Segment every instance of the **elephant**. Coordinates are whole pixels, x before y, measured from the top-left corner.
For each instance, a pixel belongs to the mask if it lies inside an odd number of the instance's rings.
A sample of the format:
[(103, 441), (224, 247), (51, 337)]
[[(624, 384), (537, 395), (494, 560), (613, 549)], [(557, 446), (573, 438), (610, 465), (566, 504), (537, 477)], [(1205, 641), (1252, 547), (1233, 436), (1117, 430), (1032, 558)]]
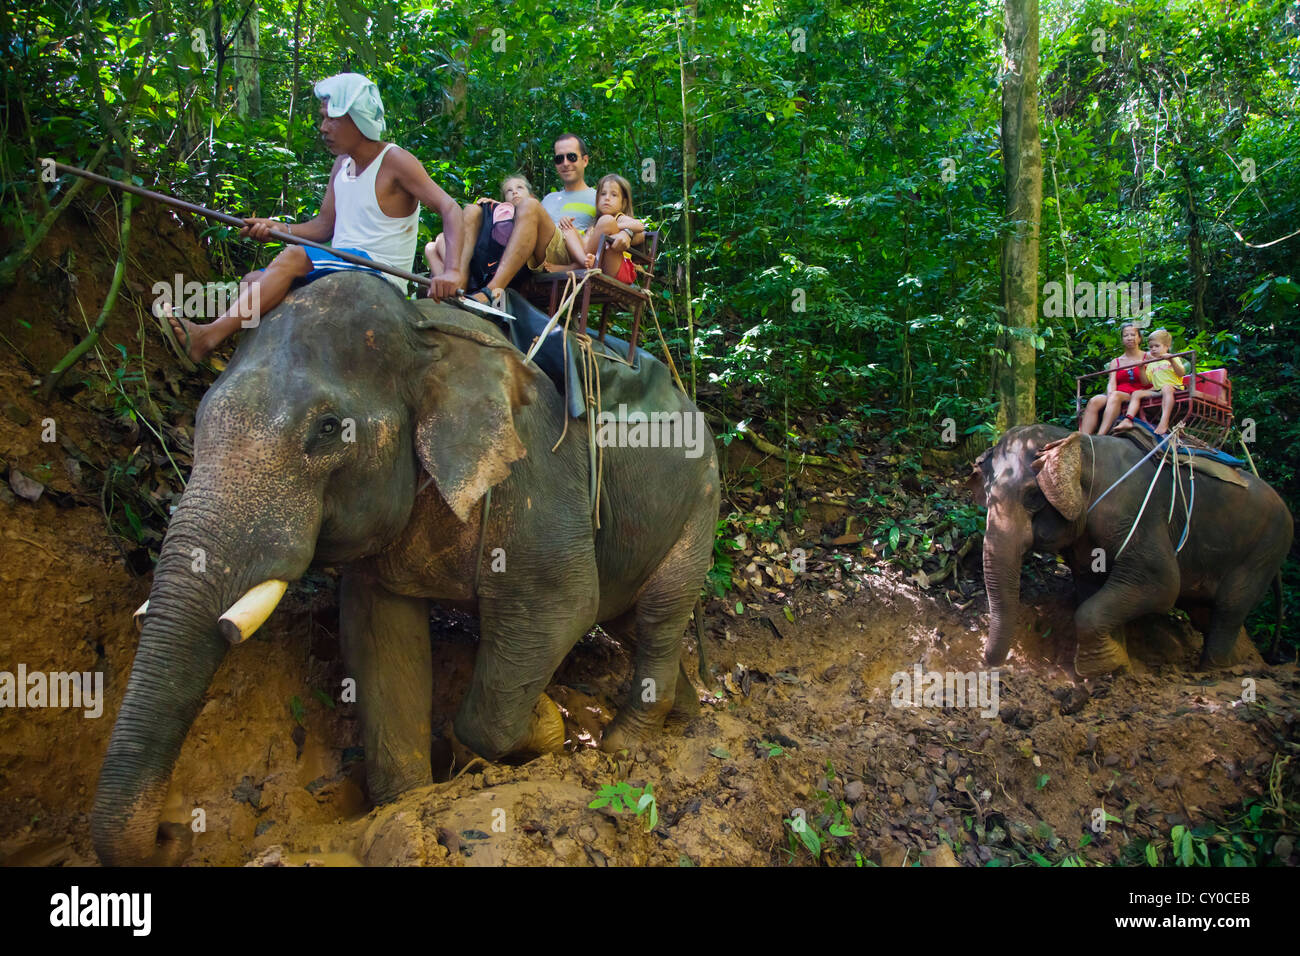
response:
[[(292, 582), (314, 565), (340, 568), (340, 636), (346, 673), (355, 681), (370, 798), (378, 804), (433, 781), (430, 763), (433, 680), (428, 602), (476, 612), (482, 629), (470, 686), (452, 724), (457, 744), (487, 759), (561, 749), (565, 732), (560, 712), (542, 693), (567, 652), (597, 623), (636, 640), (632, 689), (600, 743), (608, 752), (627, 749), (659, 732), (669, 711), (698, 709), (699, 699), (681, 663), (685, 627), (710, 567), (720, 494), (716, 449), (707, 430), (694, 458), (680, 448), (605, 447), (598, 531), (589, 493), (588, 431), (571, 422), (560, 443), (566, 412), (562, 394), (490, 323), (447, 303), (413, 303), (375, 274), (343, 271), (295, 290), (242, 339), (232, 361), (202, 399), (196, 418), (192, 473), (162, 542), (132, 670), (100, 775), (92, 818), (93, 846), (106, 865), (174, 863), (188, 851), (177, 828), (158, 824), (179, 751), (227, 648), (249, 636)], [(673, 411), (700, 415), (686, 396), (672, 388)]]
[[(1252, 474), (1239, 472), (1244, 486), (1205, 475), (1198, 477), (1188, 533), (1180, 551), (1187, 513), (1182, 495), (1170, 518), (1171, 466), (1165, 465), (1143, 512), (1142, 505), (1159, 460), (1154, 457), (1116, 485), (1146, 454), (1131, 440), (1113, 436), (1090, 436), (1046, 424), (1014, 427), (976, 461), (970, 482), (978, 504), (989, 509), (982, 559), (991, 620), (984, 658), (991, 667), (1005, 661), (1016, 629), (1021, 562), (1028, 550), (1062, 554), (1073, 572), (1080, 600), (1075, 616), (1078, 643), (1074, 670), (1080, 678), (1093, 678), (1129, 667), (1126, 649), (1113, 635), (1126, 623), (1147, 614), (1183, 608), (1204, 636), (1201, 669), (1228, 663), (1241, 626), (1277, 574), (1291, 546), (1294, 520), (1276, 490)], [(1124, 543), (1140, 511), (1142, 515), (1126, 547)], [(1188, 491), (1186, 470), (1182, 474), (1183, 496)]]

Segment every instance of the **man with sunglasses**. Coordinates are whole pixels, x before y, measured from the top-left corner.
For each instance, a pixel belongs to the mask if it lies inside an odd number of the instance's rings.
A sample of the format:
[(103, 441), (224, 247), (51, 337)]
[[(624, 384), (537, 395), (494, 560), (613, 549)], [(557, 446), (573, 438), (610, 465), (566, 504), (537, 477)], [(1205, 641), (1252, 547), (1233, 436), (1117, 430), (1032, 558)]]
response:
[[(528, 197), (515, 204), (513, 232), (503, 252), (497, 269), (480, 296), (486, 302), (493, 300), (510, 285), (526, 264), (533, 272), (545, 270), (548, 266), (569, 267), (573, 264), (558, 223), (568, 217), (580, 232), (593, 226), (597, 215), (595, 190), (584, 182), (584, 174), (590, 158), (584, 142), (579, 136), (565, 133), (554, 144), (554, 163), (564, 188), (547, 194), (541, 201)], [(464, 209), (466, 243), (462, 249), (460, 273), (463, 284), (468, 280), (474, 244), (473, 237), (478, 235), (482, 214), (480, 206), (472, 205)], [(621, 232), (610, 240), (610, 251), (621, 251), (630, 246), (631, 239)]]
[[(585, 233), (597, 218), (596, 191), (585, 183), (584, 174), (589, 162), (589, 157), (583, 140), (576, 135), (564, 134), (555, 143), (554, 163), (564, 189), (550, 192), (540, 201), (557, 228), (565, 217), (570, 218), (579, 232)], [(563, 241), (555, 251), (548, 245), (546, 260), (554, 264), (567, 264), (570, 258), (563, 251)], [(536, 268), (531, 261), (530, 267)]]

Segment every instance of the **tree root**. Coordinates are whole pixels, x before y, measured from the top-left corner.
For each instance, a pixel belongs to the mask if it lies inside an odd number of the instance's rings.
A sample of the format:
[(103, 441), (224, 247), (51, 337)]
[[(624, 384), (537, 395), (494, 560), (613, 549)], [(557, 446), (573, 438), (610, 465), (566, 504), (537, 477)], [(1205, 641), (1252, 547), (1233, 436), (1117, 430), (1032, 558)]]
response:
[(755, 448), (764, 453), (781, 459), (792, 465), (833, 468), (847, 474), (856, 474), (858, 470), (841, 462), (820, 456), (803, 453), (794, 454), (788, 453), (764, 439), (742, 423), (737, 426), (737, 431), (747, 439)]

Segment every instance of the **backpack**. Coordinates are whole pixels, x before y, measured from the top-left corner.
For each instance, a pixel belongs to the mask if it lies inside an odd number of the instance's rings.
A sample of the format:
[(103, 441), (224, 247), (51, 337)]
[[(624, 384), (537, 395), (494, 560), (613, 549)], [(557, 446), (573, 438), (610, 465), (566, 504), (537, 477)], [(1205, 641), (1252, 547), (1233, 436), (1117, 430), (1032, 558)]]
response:
[[(474, 245), (469, 267), (469, 293), (483, 289), (494, 275), (513, 231), (515, 210), (513, 205), (489, 199), (480, 199), (477, 203), (483, 210), (478, 235), (472, 239), (467, 236), (465, 241), (473, 241)], [(516, 286), (528, 277), (528, 269), (521, 269), (509, 285)]]

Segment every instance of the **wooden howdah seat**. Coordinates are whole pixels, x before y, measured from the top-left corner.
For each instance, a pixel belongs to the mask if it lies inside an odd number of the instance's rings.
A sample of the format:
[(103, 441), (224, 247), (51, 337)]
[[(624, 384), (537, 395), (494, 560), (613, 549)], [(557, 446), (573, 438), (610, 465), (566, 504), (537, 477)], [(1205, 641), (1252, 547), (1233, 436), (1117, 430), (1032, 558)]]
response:
[[(1170, 354), (1164, 358), (1186, 358), (1189, 371), (1183, 378), (1184, 387), (1175, 391), (1174, 405), (1170, 420), (1170, 428), (1181, 421), (1184, 434), (1210, 447), (1221, 448), (1233, 421), (1231, 384), (1226, 369), (1214, 369), (1197, 373), (1195, 350)], [(1158, 394), (1141, 400), (1138, 414), (1153, 427), (1158, 425), (1162, 412), (1163, 395)], [(1111, 368), (1076, 377), (1076, 405), (1080, 424), (1086, 405), (1083, 390), (1085, 381), (1110, 375)], [(1152, 359), (1136, 364), (1145, 366), (1161, 360)]]
[[(632, 315), (629, 337), (629, 360), (635, 355), (643, 313), (651, 298), (649, 287), (653, 279), (660, 237), (660, 230), (646, 231), (643, 243), (631, 247), (628, 251), (636, 268), (636, 284), (629, 285), (607, 275), (599, 268), (535, 274), (521, 285), (520, 290), (529, 301), (553, 316), (560, 306), (568, 277), (572, 276), (579, 282), (588, 278), (574, 305), (574, 320), (569, 329), (582, 333), (587, 332), (589, 307), (594, 304), (601, 306), (599, 340), (605, 342), (611, 305)], [(602, 236), (596, 255), (596, 263), (601, 262), (610, 237)]]

